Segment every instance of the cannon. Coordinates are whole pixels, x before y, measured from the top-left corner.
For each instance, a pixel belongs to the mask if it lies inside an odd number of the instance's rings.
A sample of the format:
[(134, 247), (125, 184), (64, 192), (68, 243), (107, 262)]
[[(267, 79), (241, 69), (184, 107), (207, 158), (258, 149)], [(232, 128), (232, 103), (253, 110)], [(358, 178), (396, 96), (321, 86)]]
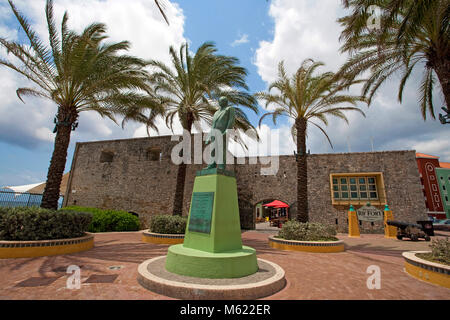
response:
[(425, 239), (425, 241), (430, 241), (430, 236), (426, 233), (421, 225), (417, 224), (403, 222), (391, 220), (388, 220), (387, 223), (388, 225), (397, 227), (397, 239), (402, 240), (404, 237), (408, 238), (413, 241), (418, 241), (420, 237), (421, 238)]

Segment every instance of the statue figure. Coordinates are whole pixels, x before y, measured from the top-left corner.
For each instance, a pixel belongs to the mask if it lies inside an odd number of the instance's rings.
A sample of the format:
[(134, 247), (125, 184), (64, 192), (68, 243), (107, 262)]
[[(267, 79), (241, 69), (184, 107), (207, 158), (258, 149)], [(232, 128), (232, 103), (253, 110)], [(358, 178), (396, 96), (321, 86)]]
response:
[[(216, 111), (213, 117), (212, 125), (212, 129), (206, 140), (206, 145), (213, 143), (215, 144), (211, 152), (211, 159), (215, 159), (215, 154), (217, 149), (218, 151), (221, 146), (222, 148), (222, 159), (221, 163), (217, 164), (216, 161), (212, 161), (206, 169), (212, 169), (217, 167), (220, 169), (225, 169), (227, 148), (226, 133), (228, 129), (232, 129), (234, 125), (235, 119), (235, 111), (233, 107), (229, 106), (227, 98), (222, 96), (219, 100), (220, 109)], [(222, 141), (222, 147), (216, 139), (216, 135), (220, 130)]]

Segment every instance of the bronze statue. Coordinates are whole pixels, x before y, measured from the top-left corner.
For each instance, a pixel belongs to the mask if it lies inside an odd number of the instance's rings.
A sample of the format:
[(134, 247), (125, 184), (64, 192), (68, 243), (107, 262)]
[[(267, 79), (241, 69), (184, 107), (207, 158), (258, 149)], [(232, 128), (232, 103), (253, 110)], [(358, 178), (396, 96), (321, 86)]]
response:
[(211, 152), (211, 159), (214, 159), (215, 157), (216, 150), (219, 150), (220, 144), (216, 140), (216, 135), (213, 134), (214, 130), (220, 131), (222, 140), (222, 155), (223, 159), (222, 159), (221, 163), (217, 164), (216, 161), (212, 161), (206, 169), (212, 169), (217, 167), (220, 169), (225, 169), (227, 148), (226, 133), (228, 129), (232, 129), (234, 125), (235, 119), (235, 111), (233, 107), (228, 105), (228, 102), (227, 98), (222, 96), (219, 100), (220, 109), (216, 111), (213, 117), (212, 125), (212, 129), (206, 140), (206, 145), (211, 143), (215, 143), (215, 145)]

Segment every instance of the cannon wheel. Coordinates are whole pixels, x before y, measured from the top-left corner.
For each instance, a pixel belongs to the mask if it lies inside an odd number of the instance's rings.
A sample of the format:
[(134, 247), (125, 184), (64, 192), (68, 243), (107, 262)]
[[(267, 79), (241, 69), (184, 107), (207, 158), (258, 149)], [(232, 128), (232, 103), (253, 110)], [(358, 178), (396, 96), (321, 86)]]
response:
[(425, 241), (430, 241), (431, 239), (429, 235), (427, 235), (424, 237)]
[(398, 235), (396, 236), (398, 240), (402, 240), (403, 238), (403, 236), (402, 235)]
[(418, 236), (413, 234), (410, 236), (410, 240), (413, 241), (418, 241)]

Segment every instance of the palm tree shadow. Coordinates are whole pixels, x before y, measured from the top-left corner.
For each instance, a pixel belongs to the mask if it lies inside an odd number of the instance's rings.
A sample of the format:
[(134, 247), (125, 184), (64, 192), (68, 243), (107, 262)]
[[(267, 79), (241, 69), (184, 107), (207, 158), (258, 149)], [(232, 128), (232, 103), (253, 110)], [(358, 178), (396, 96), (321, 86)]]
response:
[(393, 247), (379, 246), (371, 246), (371, 245), (366, 243), (366, 244), (351, 245), (345, 244), (345, 250), (349, 252), (367, 253), (376, 255), (385, 256), (402, 257), (402, 253), (406, 251), (405, 249), (397, 249)]
[[(50, 256), (25, 259), (19, 262), (14, 262), (11, 266), (10, 271), (17, 271), (33, 265), (37, 262), (37, 271), (41, 277), (56, 276), (63, 276), (67, 274), (67, 268), (72, 265), (80, 267), (83, 270), (87, 270), (97, 273), (107, 273), (105, 266), (105, 262), (109, 262), (113, 265), (124, 263), (139, 264), (146, 260), (167, 254), (167, 251), (170, 245), (156, 244), (151, 244), (142, 242), (138, 242), (134, 239), (124, 242), (118, 243), (117, 240), (107, 240), (95, 239), (95, 245), (92, 249), (85, 251), (71, 254)], [(251, 247), (256, 250), (258, 255), (263, 254), (280, 255), (284, 256), (290, 253), (269, 247), (267, 240), (253, 239), (243, 239), (243, 244)]]
[(281, 255), (285, 255), (290, 254), (286, 251), (271, 248), (268, 243), (268, 240), (252, 239), (243, 239), (243, 244), (250, 247), (254, 248), (257, 252), (257, 254), (262, 254)]

